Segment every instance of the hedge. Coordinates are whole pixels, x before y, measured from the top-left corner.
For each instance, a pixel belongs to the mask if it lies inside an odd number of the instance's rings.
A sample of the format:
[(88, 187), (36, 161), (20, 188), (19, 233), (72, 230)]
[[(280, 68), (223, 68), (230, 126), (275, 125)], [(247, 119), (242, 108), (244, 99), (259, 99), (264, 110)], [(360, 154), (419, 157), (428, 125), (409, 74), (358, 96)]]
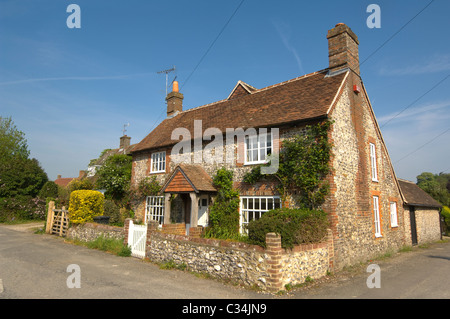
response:
[(81, 224), (87, 222), (93, 221), (93, 217), (98, 216), (102, 216), (104, 212), (104, 195), (98, 191), (88, 190), (78, 190), (71, 192), (70, 196), (69, 207), (69, 216), (71, 223), (77, 224)]
[(291, 248), (295, 245), (307, 243), (316, 243), (322, 241), (327, 234), (327, 229), (329, 224), (327, 214), (321, 210), (299, 209), (280, 208), (266, 212), (257, 220), (251, 220), (247, 226), (248, 234), (248, 241), (252, 244), (260, 245), (265, 248), (265, 237), (267, 233), (274, 232), (281, 235), (281, 244), (283, 248)]

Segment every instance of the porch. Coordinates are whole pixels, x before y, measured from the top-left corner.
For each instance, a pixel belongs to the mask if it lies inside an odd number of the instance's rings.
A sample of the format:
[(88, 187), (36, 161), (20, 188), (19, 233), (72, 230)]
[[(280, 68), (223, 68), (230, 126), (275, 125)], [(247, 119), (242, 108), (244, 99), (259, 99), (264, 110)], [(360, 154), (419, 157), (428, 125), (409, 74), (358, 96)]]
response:
[(208, 226), (209, 218), (209, 208), (217, 191), (213, 185), (211, 177), (205, 171), (201, 166), (196, 165), (180, 164), (175, 169), (171, 176), (164, 185), (162, 189), (164, 196), (164, 216), (162, 224), (162, 228), (166, 232), (182, 235), (190, 235), (191, 231), (198, 232), (200, 227), (204, 227)]

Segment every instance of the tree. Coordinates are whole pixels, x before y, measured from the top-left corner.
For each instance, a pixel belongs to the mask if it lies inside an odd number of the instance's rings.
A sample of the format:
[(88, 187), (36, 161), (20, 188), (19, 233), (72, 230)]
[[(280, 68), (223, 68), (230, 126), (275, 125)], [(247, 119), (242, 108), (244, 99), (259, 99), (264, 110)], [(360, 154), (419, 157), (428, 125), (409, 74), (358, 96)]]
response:
[(439, 174), (439, 175), (428, 172), (424, 172), (417, 176), (417, 185), (431, 196), (442, 204), (446, 206), (450, 206), (450, 194), (447, 188), (447, 184), (450, 178), (450, 174)]
[(43, 186), (39, 192), (38, 196), (42, 199), (51, 198), (57, 198), (58, 196), (58, 185), (53, 181), (47, 181)]
[(14, 156), (7, 161), (0, 163), (0, 197), (9, 197), (20, 196), (22, 195), (36, 197), (43, 186), (48, 180), (48, 176), (42, 168), (37, 160), (33, 158), (34, 159), (23, 158), (19, 156)]
[(98, 174), (97, 187), (106, 190), (105, 195), (110, 198), (117, 200), (122, 200), (130, 186), (131, 177), (132, 161), (131, 156), (122, 154), (117, 154), (111, 156), (106, 160), (104, 165), (98, 169), (97, 176)]
[(0, 153), (0, 161), (3, 162), (15, 157), (28, 158), (29, 154), (26, 140), (25, 135), (22, 131), (18, 130), (10, 116), (9, 118), (0, 117), (0, 146), (1, 144)]

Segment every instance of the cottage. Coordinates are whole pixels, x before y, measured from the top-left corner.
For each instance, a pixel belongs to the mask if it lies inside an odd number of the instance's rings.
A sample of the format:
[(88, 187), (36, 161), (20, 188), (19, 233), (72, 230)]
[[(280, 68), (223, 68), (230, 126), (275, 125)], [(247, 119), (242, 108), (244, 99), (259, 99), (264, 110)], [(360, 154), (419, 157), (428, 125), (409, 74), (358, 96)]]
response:
[(256, 165), (266, 162), (268, 154), (276, 153), (283, 140), (303, 132), (306, 126), (328, 120), (333, 121), (328, 137), (333, 144), (331, 164), (332, 172), (328, 177), (330, 193), (322, 207), (328, 214), (334, 243), (334, 267), (341, 268), (411, 243), (409, 216), (404, 210), (404, 200), (385, 144), (360, 73), (359, 65), (358, 38), (347, 25), (340, 23), (327, 33), (329, 62), (328, 68), (264, 88), (259, 89), (239, 80), (226, 99), (199, 107), (183, 110), (183, 96), (175, 81), (173, 89), (167, 96), (167, 118), (133, 148), (132, 185), (136, 185), (145, 178), (153, 176), (164, 186), (159, 196), (150, 196), (135, 203), (135, 213), (145, 221), (158, 220), (161, 226), (176, 225), (177, 232), (188, 233), (196, 227), (208, 225), (208, 211), (216, 192), (211, 179), (222, 166), (233, 171), (234, 185), (240, 195), (240, 220), (241, 226), (271, 209), (294, 203), (282, 203), (280, 196), (271, 186), (263, 183), (247, 186), (242, 177)]
[(410, 181), (399, 179), (399, 183), (404, 197), (404, 208), (405, 212), (409, 213), (409, 219), (411, 231), (411, 236), (412, 244), (415, 245), (440, 240), (441, 238), (440, 210), (443, 206), (414, 183)]
[(120, 137), (119, 148), (111, 149), (106, 149), (100, 154), (99, 158), (91, 160), (88, 166), (87, 177), (95, 181), (97, 177), (96, 174), (98, 169), (105, 164), (106, 160), (111, 156), (115, 155), (122, 154), (128, 155), (136, 144), (130, 144), (131, 138), (125, 134)]

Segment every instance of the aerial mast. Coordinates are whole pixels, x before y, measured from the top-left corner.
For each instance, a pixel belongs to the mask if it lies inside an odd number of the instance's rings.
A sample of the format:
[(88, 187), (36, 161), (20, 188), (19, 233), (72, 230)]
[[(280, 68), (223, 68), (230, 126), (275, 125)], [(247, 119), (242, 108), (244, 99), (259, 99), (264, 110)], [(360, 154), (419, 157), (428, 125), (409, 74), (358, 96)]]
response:
[(166, 76), (166, 97), (168, 93), (168, 75), (169, 73), (175, 71), (176, 69), (174, 65), (171, 69), (169, 69), (157, 72), (159, 74), (165, 74)]

